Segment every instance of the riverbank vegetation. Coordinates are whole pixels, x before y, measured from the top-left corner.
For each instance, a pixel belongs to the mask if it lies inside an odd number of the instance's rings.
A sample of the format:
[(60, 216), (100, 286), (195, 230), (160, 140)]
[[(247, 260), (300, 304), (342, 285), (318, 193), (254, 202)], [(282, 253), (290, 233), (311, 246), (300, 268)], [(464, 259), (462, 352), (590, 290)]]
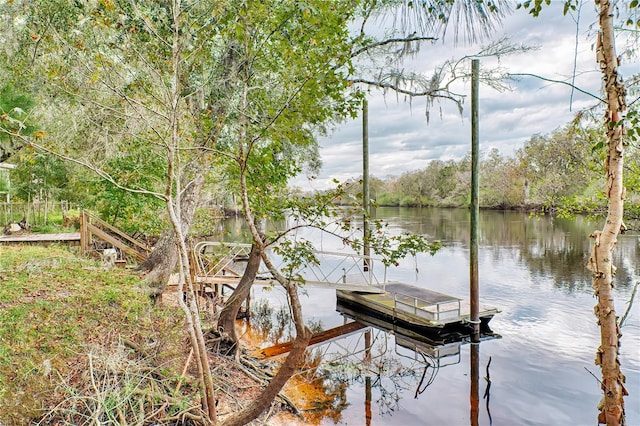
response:
[[(335, 214), (334, 203), (357, 185), (340, 184), (334, 191), (291, 198), (286, 185), (296, 175), (319, 167), (317, 137), (342, 120), (356, 117), (371, 87), (426, 99), (427, 106), (442, 98), (461, 107), (465, 96), (452, 89), (453, 81), (465, 79), (466, 60), (445, 61), (429, 76), (404, 72), (403, 60), (417, 53), (421, 44), (443, 37), (450, 22), (472, 41), (490, 33), (510, 9), (507, 1), (434, 2), (433, 6), (414, 7), (414, 2), (340, 1), (283, 2), (273, 1), (68, 2), (53, 0), (44, 2), (4, 2), (0, 8), (6, 50), (2, 49), (0, 160), (11, 159), (15, 187), (3, 183), (0, 190), (30, 203), (64, 199), (96, 210), (110, 222), (131, 232), (141, 228), (159, 236), (153, 251), (139, 269), (146, 272), (144, 289), (117, 313), (124, 326), (134, 321), (127, 315), (150, 316), (141, 329), (151, 330), (158, 321), (139, 298), (152, 293), (156, 303), (173, 273), (178, 275), (179, 324), (171, 330), (179, 330), (192, 347), (196, 395), (200, 424), (216, 424), (225, 412), (217, 407), (221, 374), (211, 362), (192, 274), (189, 237), (198, 204), (229, 196), (241, 210), (253, 244), (249, 264), (235, 292), (242, 301), (262, 262), (286, 291), (296, 332), (293, 347), (282, 367), (249, 407), (223, 419), (229, 424), (246, 424), (262, 414), (302, 363), (311, 332), (304, 322), (295, 277), (305, 262), (317, 263), (311, 242), (298, 237), (296, 230), (305, 226), (339, 237), (357, 253), (371, 249), (392, 265), (398, 256), (437, 249), (421, 236), (388, 236), (382, 223), (363, 233), (351, 219)], [(492, 151), (485, 156), (484, 206), (505, 208), (534, 206), (546, 210), (576, 205), (595, 209), (603, 190), (594, 182), (612, 149), (622, 156), (623, 146), (608, 145), (601, 130), (581, 130), (577, 122), (574, 131), (532, 141), (514, 160)], [(467, 206), (469, 160), (430, 163), (426, 169), (395, 178), (386, 190), (371, 190), (380, 204)], [(114, 375), (108, 369), (96, 380), (92, 355), (79, 370), (90, 372), (83, 382), (91, 396)], [(496, 57), (528, 50), (499, 40), (479, 49), (477, 56)], [(233, 323), (237, 307), (222, 311), (218, 331), (237, 344), (225, 318)], [(74, 313), (67, 323), (85, 322), (103, 325), (109, 318), (86, 318), (94, 311)], [(264, 220), (283, 221), (289, 216), (297, 221), (290, 229), (267, 229)], [(497, 69), (485, 69), (484, 82), (495, 87), (504, 84)], [(142, 337), (132, 328), (124, 344), (138, 354)], [(119, 291), (107, 281), (101, 298), (118, 305)], [(382, 32), (375, 18), (388, 12), (400, 18)], [(80, 274), (64, 277), (79, 286), (99, 279)], [(267, 249), (274, 247), (287, 265), (278, 270)], [(608, 130), (621, 133), (621, 118), (608, 118)], [(35, 268), (41, 282), (56, 265)], [(93, 340), (72, 330), (67, 331), (72, 342)], [(19, 291), (11, 296), (18, 311), (26, 304)], [(36, 359), (29, 372), (58, 360)], [(74, 289), (82, 308), (94, 303)], [(110, 336), (108, 329), (92, 339)], [(568, 0), (564, 13), (576, 6)], [(76, 312), (71, 305), (59, 312)], [(370, 213), (361, 209), (358, 218)], [(14, 313), (21, 320), (29, 315)]]
[[(604, 136), (593, 124), (586, 127), (578, 124), (572, 123), (547, 135), (534, 135), (512, 155), (506, 155), (494, 149), (483, 153), (480, 166), (480, 203), (482, 208), (501, 209), (517, 209), (564, 214), (569, 213), (602, 213), (606, 203), (602, 171), (604, 167)], [(465, 207), (469, 205), (471, 170), (470, 155), (459, 160), (431, 161), (424, 169), (409, 172), (399, 176), (371, 179), (371, 196), (379, 206), (422, 207)], [(640, 184), (640, 151), (631, 149), (626, 157), (625, 172), (626, 188), (637, 188)], [(640, 194), (630, 190), (627, 194), (625, 214), (628, 219), (640, 219)], [(360, 181), (352, 181), (349, 192), (354, 195), (361, 193)]]
[[(186, 344), (184, 318), (175, 301), (152, 306), (142, 287), (142, 275), (130, 269), (106, 268), (99, 262), (80, 257), (70, 249), (60, 246), (4, 246), (0, 246), (0, 404), (3, 424), (125, 424), (203, 424), (205, 416), (200, 404), (192, 354)], [(219, 345), (219, 339), (213, 334), (207, 336), (220, 415), (227, 416), (240, 410), (250, 402), (269, 379), (280, 363), (271, 361), (261, 363), (242, 353), (235, 357)], [(285, 395), (279, 395), (267, 416), (296, 408)], [(270, 320), (259, 312), (258, 303), (255, 318), (257, 331), (262, 323)]]
[[(179, 376), (179, 364), (183, 362), (181, 315), (176, 309), (168, 307), (151, 308), (143, 292), (139, 292), (139, 276), (126, 269), (112, 269), (107, 274), (98, 262), (82, 258), (61, 247), (24, 247), (3, 245), (0, 249), (0, 400), (4, 422), (22, 423), (27, 419), (36, 420), (46, 414), (52, 419), (65, 418), (64, 412), (76, 411), (79, 416), (89, 412), (78, 407), (85, 405), (115, 414), (116, 410), (108, 410), (105, 406), (118, 403), (117, 399), (127, 392), (110, 392), (122, 385), (133, 390), (141, 385), (145, 376), (151, 374), (177, 381)], [(143, 373), (143, 368), (138, 368), (139, 384), (132, 380), (121, 381), (120, 373), (130, 368), (137, 357), (123, 342), (132, 342), (153, 352), (154, 367)], [(177, 399), (167, 406), (167, 411), (175, 410), (180, 404)], [(116, 372), (112, 367), (119, 363), (123, 370)], [(144, 385), (138, 389), (142, 392), (150, 389)]]

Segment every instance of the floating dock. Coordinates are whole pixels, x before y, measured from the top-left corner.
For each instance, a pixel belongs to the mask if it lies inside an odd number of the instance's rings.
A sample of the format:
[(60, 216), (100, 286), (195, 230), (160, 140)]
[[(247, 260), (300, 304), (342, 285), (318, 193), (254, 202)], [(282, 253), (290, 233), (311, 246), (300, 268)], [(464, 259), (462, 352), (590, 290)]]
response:
[[(388, 283), (385, 287), (385, 292), (378, 294), (368, 294), (338, 290), (336, 292), (338, 303), (365, 311), (371, 315), (377, 316), (387, 321), (402, 324), (406, 327), (421, 330), (439, 330), (465, 327), (469, 325), (470, 315), (470, 303), (466, 300), (445, 294), (403, 283)], [(497, 308), (480, 306), (480, 315), (481, 326), (488, 328), (488, 323), (494, 315), (500, 312)]]

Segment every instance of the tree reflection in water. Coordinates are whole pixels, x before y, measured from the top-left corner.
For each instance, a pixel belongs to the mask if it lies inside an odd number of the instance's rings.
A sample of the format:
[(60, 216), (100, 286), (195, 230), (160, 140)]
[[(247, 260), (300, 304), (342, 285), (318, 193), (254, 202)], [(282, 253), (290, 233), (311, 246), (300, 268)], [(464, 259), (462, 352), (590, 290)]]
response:
[[(373, 415), (372, 404), (378, 407), (378, 415), (389, 415), (399, 408), (400, 394), (408, 390), (416, 390), (420, 385), (420, 378), (424, 376), (430, 381), (435, 374), (426, 370), (438, 367), (434, 362), (423, 363), (430, 357), (426, 353), (423, 357), (407, 358), (398, 356), (391, 346), (394, 336), (384, 331), (371, 328), (360, 332), (356, 338), (337, 340), (314, 349), (309, 356), (310, 360), (300, 375), (304, 382), (315, 384), (316, 409), (314, 413), (306, 412), (305, 419), (309, 424), (318, 424), (323, 419), (330, 418), (336, 423), (340, 421), (342, 410), (348, 406), (346, 391), (361, 386), (365, 391), (365, 414), (366, 424), (370, 424)], [(372, 401), (373, 389), (378, 397)]]
[[(461, 346), (469, 342), (469, 336), (462, 334), (425, 336), (369, 316), (355, 313), (344, 307), (337, 306), (345, 318), (344, 322), (359, 321), (366, 327), (350, 334), (333, 339), (307, 351), (304, 367), (286, 384), (285, 393), (302, 412), (305, 424), (316, 425), (330, 421), (336, 424), (344, 422), (342, 411), (353, 404), (348, 393), (361, 388), (364, 392), (364, 417), (366, 425), (370, 425), (374, 417), (390, 416), (399, 409), (403, 393), (410, 391), (417, 400), (435, 380), (440, 367), (461, 363)], [(265, 308), (265, 304), (257, 303), (251, 320), (254, 330), (267, 341), (278, 342), (288, 335), (286, 321), (272, 309)], [(471, 362), (470, 419), (471, 425), (478, 425), (479, 399), (479, 343), (471, 344)], [(487, 364), (487, 387), (484, 397), (489, 412), (489, 373)], [(490, 333), (482, 335), (482, 340), (501, 337)], [(315, 331), (320, 331), (320, 324), (314, 324)]]
[[(389, 329), (385, 330), (366, 324), (370, 327), (346, 338), (335, 340), (311, 351), (305, 370), (300, 375), (297, 388), (299, 394), (302, 388), (312, 383), (314, 387), (313, 393), (305, 392), (305, 396), (312, 396), (314, 401), (312, 409), (306, 409), (305, 421), (310, 424), (319, 424), (324, 419), (329, 419), (338, 424), (342, 419), (341, 413), (349, 405), (346, 393), (347, 389), (364, 388), (364, 416), (366, 425), (370, 425), (374, 416), (389, 416), (400, 408), (401, 393), (412, 391), (416, 400), (435, 381), (439, 368), (460, 363), (460, 346), (468, 342), (468, 336), (459, 335), (458, 340), (434, 342), (423, 336), (419, 339), (417, 334), (410, 337)], [(472, 344), (471, 381), (471, 424), (477, 424), (479, 395), (478, 391), (479, 365), (479, 344)], [(500, 337), (496, 335), (484, 335), (483, 339)], [(489, 403), (487, 389), (485, 393), (487, 408)], [(378, 408), (374, 414), (373, 405)]]

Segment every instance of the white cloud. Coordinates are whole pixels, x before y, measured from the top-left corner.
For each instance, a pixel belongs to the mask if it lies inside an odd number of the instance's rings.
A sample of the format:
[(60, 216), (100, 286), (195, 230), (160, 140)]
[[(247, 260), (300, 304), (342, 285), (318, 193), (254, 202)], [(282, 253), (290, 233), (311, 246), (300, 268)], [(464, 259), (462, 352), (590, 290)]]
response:
[[(444, 102), (431, 108), (429, 124), (425, 118), (425, 100), (415, 99), (410, 103), (402, 96), (369, 89), (369, 108), (370, 172), (375, 176), (399, 175), (405, 172), (425, 168), (431, 160), (461, 159), (470, 149), (470, 99), (465, 103), (462, 117), (454, 104)], [(507, 34), (514, 44), (539, 45), (539, 49), (522, 54), (501, 58), (499, 65), (514, 73), (536, 74), (546, 78), (571, 82), (575, 64), (576, 73), (575, 84), (582, 89), (599, 97), (601, 85), (600, 76), (592, 47), (596, 17), (593, 6), (585, 2), (576, 27), (577, 16), (563, 16), (560, 3), (554, 1), (537, 19), (520, 10), (505, 19), (503, 29), (495, 36), (495, 40)], [(535, 134), (547, 134), (569, 122), (577, 111), (594, 105), (597, 101), (593, 97), (574, 91), (567, 85), (550, 83), (534, 77), (522, 77), (513, 85), (513, 92), (499, 92), (483, 84), (480, 88), (480, 135), (482, 152), (496, 147), (505, 155), (510, 155)], [(361, 148), (362, 126), (360, 117), (342, 125), (329, 137), (321, 139), (321, 156), (325, 166), (312, 187), (319, 188), (329, 186), (333, 177), (341, 181), (362, 175), (362, 157)], [(438, 43), (424, 46), (418, 56), (405, 65), (427, 74), (439, 63), (477, 51), (479, 46), (454, 46), (450, 43)], [(481, 59), (481, 67), (490, 67), (499, 64), (496, 59)], [(461, 93), (470, 93), (469, 86), (459, 84), (454, 88)], [(638, 63), (628, 65), (621, 70), (637, 72)], [(302, 179), (293, 182), (302, 186)]]

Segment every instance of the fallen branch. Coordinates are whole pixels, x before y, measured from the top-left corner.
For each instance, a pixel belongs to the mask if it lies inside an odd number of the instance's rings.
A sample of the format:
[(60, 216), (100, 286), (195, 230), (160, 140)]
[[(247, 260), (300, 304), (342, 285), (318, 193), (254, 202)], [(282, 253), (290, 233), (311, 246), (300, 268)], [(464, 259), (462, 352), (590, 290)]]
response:
[[(236, 366), (250, 378), (261, 385), (266, 386), (273, 377), (273, 375), (265, 371), (245, 357), (244, 356), (240, 358), (241, 362)], [(291, 412), (297, 416), (301, 416), (301, 412), (293, 402), (285, 395), (279, 392), (276, 397), (282, 404), (288, 407)]]
[[(186, 361), (180, 377), (185, 378), (186, 377), (186, 373), (190, 364), (192, 360), (193, 354), (193, 348), (191, 348), (190, 352)], [(176, 394), (180, 389), (183, 380), (179, 380), (175, 390)]]

